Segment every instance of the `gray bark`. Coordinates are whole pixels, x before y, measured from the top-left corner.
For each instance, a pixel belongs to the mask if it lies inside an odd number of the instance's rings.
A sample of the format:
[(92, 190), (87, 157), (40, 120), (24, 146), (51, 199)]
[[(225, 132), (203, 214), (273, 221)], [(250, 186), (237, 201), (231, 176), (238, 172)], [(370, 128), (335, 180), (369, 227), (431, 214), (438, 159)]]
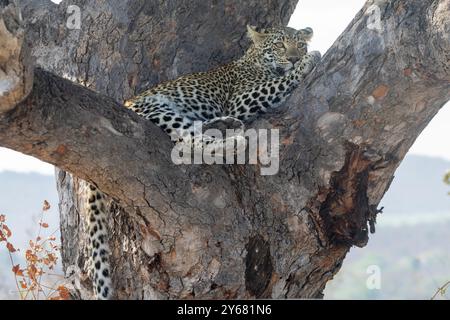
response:
[(365, 246), (369, 230), (374, 228), (378, 205), (404, 155), (425, 126), (450, 97), (450, 43), (450, 0), (402, 1), (377, 1), (382, 29), (372, 27), (371, 3), (366, 4), (324, 57), (322, 62), (295, 92), (283, 108), (252, 123), (251, 128), (280, 128), (280, 172), (273, 176), (260, 176), (258, 167), (249, 165), (221, 166), (174, 166), (170, 159), (170, 141), (155, 126), (140, 119), (112, 99), (121, 102), (148, 86), (188, 72), (206, 70), (239, 56), (247, 45), (244, 35), (246, 23), (262, 26), (286, 23), (297, 1), (198, 1), (75, 1), (83, 15), (81, 31), (65, 29), (67, 3), (57, 6), (45, 1), (22, 1), (22, 8), (37, 63), (46, 69), (94, 89), (96, 93), (40, 69), (35, 70), (34, 88), (24, 101), (0, 116), (0, 144), (37, 157), (73, 174), (58, 171), (63, 247), (63, 262), (66, 269), (76, 266), (81, 269), (81, 285), (76, 293), (82, 298), (89, 298), (91, 290), (86, 274), (86, 235), (84, 229), (82, 179), (95, 183), (111, 197), (111, 236), (113, 276), (118, 298), (137, 299), (160, 298), (248, 298), (252, 297), (297, 298), (321, 297), (325, 285), (339, 269), (351, 245)]

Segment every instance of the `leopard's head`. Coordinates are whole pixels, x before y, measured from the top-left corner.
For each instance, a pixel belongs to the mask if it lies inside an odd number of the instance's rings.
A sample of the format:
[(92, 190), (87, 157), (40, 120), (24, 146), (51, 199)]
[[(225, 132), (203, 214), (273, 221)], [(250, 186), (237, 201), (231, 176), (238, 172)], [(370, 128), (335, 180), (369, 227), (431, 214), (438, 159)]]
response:
[(253, 43), (247, 53), (262, 66), (269, 69), (273, 72), (281, 75), (294, 68), (295, 63), (301, 59), (307, 52), (307, 45), (313, 35), (313, 30), (309, 28), (298, 30), (287, 27), (283, 27), (273, 28), (257, 31), (255, 27), (247, 26), (248, 35)]

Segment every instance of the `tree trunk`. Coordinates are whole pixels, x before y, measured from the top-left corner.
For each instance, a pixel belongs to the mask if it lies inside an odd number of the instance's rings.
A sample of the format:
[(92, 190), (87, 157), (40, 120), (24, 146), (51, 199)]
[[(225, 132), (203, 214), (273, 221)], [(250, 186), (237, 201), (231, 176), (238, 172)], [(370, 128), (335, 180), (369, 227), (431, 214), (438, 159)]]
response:
[[(110, 243), (112, 250), (113, 279), (118, 299), (230, 298), (320, 298), (325, 285), (339, 269), (351, 245), (364, 246), (367, 242), (369, 229), (374, 230), (378, 204), (389, 185), (395, 170), (418, 135), (450, 97), (450, 41), (450, 0), (377, 1), (376, 7), (368, 3), (357, 15), (302, 86), (297, 89), (283, 108), (252, 123), (249, 128), (280, 128), (279, 173), (272, 176), (260, 176), (260, 167), (252, 165), (174, 165), (170, 158), (171, 142), (158, 128), (119, 105), (125, 100), (153, 84), (190, 72), (207, 70), (240, 56), (248, 44), (245, 33), (247, 23), (259, 26), (286, 25), (297, 1), (292, 0), (208, 1), (199, 0), (159, 1), (70, 1), (81, 11), (81, 29), (68, 29), (65, 23), (73, 17), (66, 1), (58, 6), (47, 1), (21, 1), (28, 36), (37, 64), (57, 75), (36, 68), (33, 89), (28, 95), (26, 75), (22, 87), (15, 91), (13, 102), (3, 102), (0, 111), (0, 144), (52, 163), (72, 174), (56, 170), (60, 200), (63, 265), (67, 272), (77, 271), (76, 294), (83, 299), (91, 298), (92, 289), (87, 274), (87, 237), (85, 230), (83, 179), (95, 183), (111, 197)], [(61, 77), (83, 84), (88, 89), (75, 85)], [(15, 54), (5, 61), (18, 60)]]

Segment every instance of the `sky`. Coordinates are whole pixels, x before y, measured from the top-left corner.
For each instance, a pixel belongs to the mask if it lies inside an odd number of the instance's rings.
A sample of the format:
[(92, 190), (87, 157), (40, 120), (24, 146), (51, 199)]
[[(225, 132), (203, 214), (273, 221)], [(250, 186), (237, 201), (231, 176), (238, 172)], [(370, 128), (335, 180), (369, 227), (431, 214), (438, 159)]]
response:
[[(306, 27), (312, 27), (314, 31), (314, 36), (309, 48), (312, 50), (317, 50), (324, 54), (346, 27), (355, 15), (364, 5), (365, 0), (347, 0), (343, 1), (327, 0), (300, 0), (298, 5), (290, 21), (289, 26), (298, 29)], [(423, 155), (443, 158), (450, 161), (450, 103), (447, 103), (429, 124), (418, 138), (410, 150), (411, 154)], [(54, 168), (50, 165), (28, 156), (4, 148), (0, 148), (0, 171), (35, 172), (50, 175), (54, 174)], [(61, 2), (56, 0), (52, 2)]]

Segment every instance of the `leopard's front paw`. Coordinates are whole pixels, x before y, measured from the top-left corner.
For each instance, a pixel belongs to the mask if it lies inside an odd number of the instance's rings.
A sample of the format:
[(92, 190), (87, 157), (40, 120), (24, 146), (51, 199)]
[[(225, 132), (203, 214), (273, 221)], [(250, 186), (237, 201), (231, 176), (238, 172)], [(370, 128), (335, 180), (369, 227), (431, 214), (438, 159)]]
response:
[(311, 62), (315, 67), (321, 60), (321, 53), (318, 51), (313, 51), (307, 54), (311, 57)]
[(307, 54), (303, 59), (298, 62), (296, 66), (298, 73), (302, 75), (303, 77), (310, 73), (320, 61), (321, 59), (321, 55), (319, 51), (312, 51)]

